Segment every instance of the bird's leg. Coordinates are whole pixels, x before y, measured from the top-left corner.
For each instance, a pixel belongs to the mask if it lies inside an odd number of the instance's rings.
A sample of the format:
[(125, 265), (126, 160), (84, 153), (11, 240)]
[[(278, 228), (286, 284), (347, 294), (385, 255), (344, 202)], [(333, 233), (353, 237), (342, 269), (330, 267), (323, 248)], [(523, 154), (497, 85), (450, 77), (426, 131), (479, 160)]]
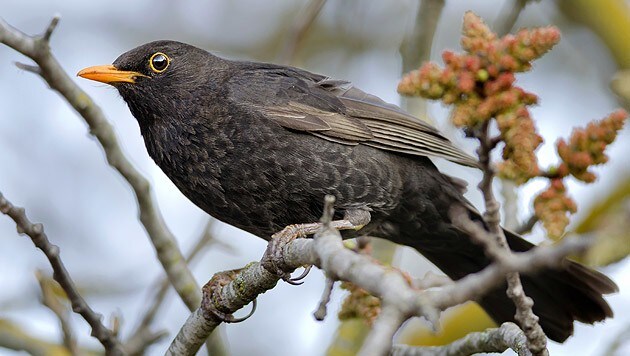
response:
[[(267, 270), (280, 276), (286, 282), (290, 284), (297, 285), (302, 284), (301, 280), (307, 276), (312, 266), (306, 266), (304, 272), (299, 276), (295, 278), (291, 278), (290, 273), (286, 272), (286, 268), (282, 268), (284, 265), (282, 258), (282, 250), (286, 244), (295, 239), (312, 235), (319, 231), (322, 225), (321, 223), (307, 223), (290, 225), (279, 232), (273, 235), (261, 262)], [(358, 230), (362, 228), (370, 222), (371, 218), (369, 211), (365, 209), (352, 209), (345, 211), (343, 219), (331, 221), (330, 226), (338, 230)]]

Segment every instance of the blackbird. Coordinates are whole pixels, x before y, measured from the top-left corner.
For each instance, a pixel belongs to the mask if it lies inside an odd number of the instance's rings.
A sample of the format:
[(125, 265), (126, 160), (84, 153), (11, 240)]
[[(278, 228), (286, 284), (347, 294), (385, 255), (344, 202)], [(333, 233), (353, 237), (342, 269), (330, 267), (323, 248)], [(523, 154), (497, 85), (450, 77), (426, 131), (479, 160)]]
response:
[[(434, 128), (400, 109), (354, 87), (350, 83), (291, 67), (265, 63), (226, 60), (190, 45), (173, 41), (157, 41), (142, 45), (123, 54), (111, 65), (86, 68), (77, 74), (82, 77), (114, 85), (137, 120), (149, 154), (160, 168), (189, 199), (213, 217), (265, 239), (290, 224), (318, 221), (323, 209), (324, 195), (336, 196), (335, 208), (340, 216), (369, 217), (369, 223), (357, 232), (344, 232), (344, 238), (368, 234), (413, 247), (454, 280), (485, 268), (490, 262), (483, 249), (451, 223), (448, 212), (452, 206), (463, 206), (474, 220), (482, 219), (462, 194), (466, 187), (460, 180), (441, 174), (428, 157), (438, 157), (469, 166), (477, 166), (477, 161), (454, 146)], [(573, 320), (591, 324), (614, 315), (602, 295), (615, 292), (618, 287), (604, 275), (574, 262), (566, 261), (562, 268), (521, 277), (525, 291), (535, 301), (534, 310), (547, 337), (561, 343), (573, 333)], [(515, 309), (502, 286), (486, 294), (478, 301), (496, 322), (514, 321)], [(512, 251), (527, 251), (535, 246), (506, 229), (506, 236)]]

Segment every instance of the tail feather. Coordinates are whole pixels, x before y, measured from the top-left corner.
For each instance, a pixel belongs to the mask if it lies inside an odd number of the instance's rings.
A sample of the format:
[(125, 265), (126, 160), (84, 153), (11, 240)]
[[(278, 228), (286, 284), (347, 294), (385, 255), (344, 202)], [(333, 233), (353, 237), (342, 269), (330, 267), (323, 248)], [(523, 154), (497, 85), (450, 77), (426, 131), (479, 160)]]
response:
[[(578, 321), (591, 324), (613, 316), (612, 310), (602, 296), (618, 290), (614, 282), (603, 274), (572, 261), (567, 260), (565, 265), (559, 269), (539, 271), (535, 274), (522, 276), (522, 282), (525, 293), (534, 300), (534, 312), (538, 315), (540, 324), (548, 337), (554, 341), (563, 342), (573, 333), (573, 321)], [(450, 277), (456, 280), (482, 269), (490, 263), (481, 247), (472, 243), (468, 237), (456, 230), (450, 229), (449, 233), (435, 239), (448, 239), (442, 242), (451, 247), (447, 249), (437, 248), (422, 243), (410, 244)], [(485, 294), (478, 302), (496, 322), (514, 321), (515, 307), (506, 295), (506, 285), (505, 284)], [(535, 246), (515, 234), (506, 230), (506, 238), (512, 250), (520, 252), (528, 251)], [(407, 242), (411, 242), (412, 238), (406, 237)]]

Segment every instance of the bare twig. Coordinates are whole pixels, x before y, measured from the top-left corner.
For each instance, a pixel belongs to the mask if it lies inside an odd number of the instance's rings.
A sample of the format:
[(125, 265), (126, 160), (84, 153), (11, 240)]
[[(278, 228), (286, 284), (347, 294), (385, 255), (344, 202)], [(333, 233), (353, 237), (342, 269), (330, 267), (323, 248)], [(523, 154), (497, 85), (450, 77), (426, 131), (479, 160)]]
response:
[(43, 36), (29, 36), (12, 27), (0, 19), (0, 42), (10, 47), (32, 59), (40, 69), (40, 74), (52, 89), (57, 90), (81, 116), (90, 127), (90, 133), (96, 137), (103, 148), (105, 152), (108, 163), (120, 173), (131, 186), (136, 196), (140, 212), (140, 220), (149, 235), (156, 250), (158, 257), (167, 273), (171, 282), (189, 308), (193, 310), (200, 304), (200, 296), (199, 289), (192, 275), (185, 264), (174, 237), (164, 222), (156, 203), (151, 194), (150, 182), (138, 172), (124, 155), (112, 127), (106, 119), (102, 111), (73, 81), (64, 71), (52, 54), (49, 47), (48, 40), (60, 18), (54, 17)]
[(56, 28), (58, 24), (60, 19), (60, 15), (59, 14), (55, 14), (52, 19), (49, 25), (46, 29), (44, 33), (41, 37), (41, 39), (45, 42), (49, 42), (53, 32)]
[(504, 221), (503, 226), (510, 230), (515, 230), (518, 226), (518, 211), (519, 213), (518, 204), (518, 188), (514, 181), (507, 179), (501, 179), (501, 195), (503, 198), (503, 217)]
[[(359, 356), (385, 355), (389, 355), (392, 345), (392, 340), (393, 336), (403, 323), (409, 316), (398, 306), (392, 303), (387, 303), (383, 302), (382, 309), (366, 338), (358, 354)], [(433, 324), (437, 323), (437, 311), (435, 316), (432, 320)]]
[(18, 68), (41, 76), (42, 74), (41, 68), (38, 66), (26, 64), (19, 62), (15, 62), (16, 67), (18, 67)]
[[(108, 163), (122, 175), (132, 188), (138, 204), (140, 221), (147, 232), (158, 258), (174, 288), (189, 309), (194, 310), (200, 305), (201, 297), (200, 289), (186, 264), (175, 238), (166, 225), (151, 191), (151, 187), (148, 181), (131, 163), (123, 153), (113, 128), (101, 110), (84, 91), (80, 89), (66, 73), (51, 52), (49, 45), (49, 40), (59, 20), (59, 16), (55, 16), (42, 36), (29, 36), (0, 19), (0, 42), (32, 59), (40, 69), (34, 73), (39, 74), (53, 90), (59, 92), (70, 105), (78, 112), (88, 125), (91, 133), (102, 146)], [(215, 338), (213, 343), (215, 353), (221, 355), (226, 354), (225, 347), (219, 339)]]
[[(125, 348), (132, 354), (142, 354), (146, 348), (167, 335), (166, 331), (156, 332), (151, 332), (150, 327), (154, 320), (164, 301), (170, 286), (171, 286), (167, 277), (153, 284), (157, 286), (151, 290), (157, 289), (152, 302), (129, 339), (125, 343)], [(225, 243), (215, 239), (211, 231), (214, 224), (212, 219), (209, 219), (199, 238), (187, 255), (186, 262), (189, 265), (209, 247), (215, 244), (218, 244), (228, 249), (232, 249), (232, 247)]]
[[(390, 347), (393, 334), (404, 321), (412, 316), (422, 316), (436, 325), (440, 311), (455, 305), (477, 298), (504, 282), (506, 273), (521, 272), (531, 273), (543, 268), (558, 267), (567, 255), (584, 249), (591, 241), (579, 239), (566, 239), (556, 246), (535, 248), (527, 252), (515, 254), (476, 273), (438, 288), (423, 291), (410, 286), (409, 281), (397, 270), (380, 264), (371, 258), (344, 247), (339, 232), (331, 227), (340, 225), (326, 223), (332, 215), (328, 209), (320, 229), (313, 239), (295, 239), (275, 250), (268, 249), (264, 254), (277, 253), (273, 258), (288, 273), (304, 265), (315, 265), (335, 280), (348, 281), (380, 298), (386, 313), (376, 320), (371, 335), (365, 340), (378, 340), (378, 348), (371, 341), (365, 344), (361, 352), (365, 355), (384, 355)], [(252, 262), (240, 270), (226, 272), (216, 275), (204, 288), (204, 296), (201, 308), (188, 319), (169, 348), (169, 354), (193, 355), (204, 340), (204, 333), (209, 333), (228, 316), (254, 300), (256, 296), (274, 287), (280, 278), (279, 274), (270, 272), (261, 262)], [(492, 235), (480, 228), (486, 239), (491, 239)], [(465, 220), (465, 226), (477, 226)], [(294, 226), (292, 230), (299, 231), (299, 226)], [(263, 260), (270, 258), (264, 255)]]
[[(494, 195), (492, 185), (495, 174), (490, 158), (490, 153), (495, 146), (489, 137), (487, 121), (480, 130), (475, 132), (475, 136), (479, 140), (480, 145), (477, 151), (484, 176), (478, 186), (483, 195), (486, 209), (483, 218), (487, 225), (488, 231), (495, 242), (479, 240), (485, 248), (487, 254), (496, 261), (502, 263), (512, 255), (503, 230), (500, 225), (499, 204)], [(515, 319), (520, 325), (528, 339), (528, 347), (534, 355), (548, 355), (546, 346), (547, 339), (538, 321), (538, 317), (534, 314), (532, 309), (533, 303), (532, 299), (525, 295), (518, 272), (507, 273), (506, 279), (508, 284), (507, 295), (514, 303), (516, 307)], [(455, 225), (464, 230), (475, 225), (471, 223)], [(472, 237), (482, 238), (483, 234), (477, 234)]]
[(107, 353), (111, 355), (122, 355), (124, 352), (119, 342), (108, 328), (103, 325), (101, 321), (102, 316), (94, 311), (81, 296), (76, 287), (60, 257), (59, 248), (49, 241), (42, 224), (33, 224), (27, 217), (23, 208), (16, 207), (0, 193), (0, 212), (10, 217), (16, 223), (19, 233), (28, 235), (37, 248), (38, 248), (45, 254), (51, 265), (54, 271), (53, 278), (59, 283), (66, 293), (71, 304), (73, 311), (81, 315), (88, 323), (92, 329), (91, 335), (98, 339), (104, 347)]
[(57, 316), (62, 330), (63, 338), (63, 344), (71, 355), (78, 355), (78, 349), (76, 339), (68, 318), (68, 309), (59, 300), (54, 294), (53, 287), (54, 280), (49, 277), (46, 277), (43, 271), (37, 270), (36, 273), (36, 277), (39, 283), (42, 294), (42, 303), (47, 307)]
[[(27, 331), (23, 329), (18, 325), (9, 320), (0, 318), (0, 347), (4, 349), (19, 351), (26, 354), (36, 356), (59, 355), (68, 355), (68, 350), (64, 346), (49, 342), (34, 336)], [(97, 355), (102, 354), (102, 350), (82, 348), (79, 351), (81, 355)]]
[[(525, 253), (513, 253), (507, 258), (501, 257), (488, 267), (477, 273), (468, 275), (435, 291), (426, 291), (439, 309), (463, 303), (483, 294), (492, 287), (500, 284), (510, 272), (532, 273), (538, 270), (546, 268), (558, 268), (563, 265), (565, 257), (570, 254), (584, 251), (592, 244), (592, 240), (582, 239), (563, 239), (561, 243), (552, 247), (538, 247)], [(451, 214), (454, 225), (459, 226), (468, 234), (477, 240), (490, 239), (491, 235), (468, 217), (466, 213), (460, 214)], [(481, 238), (481, 234), (486, 235)]]
[[(432, 44), (435, 33), (445, 2), (444, 0), (422, 0), (419, 4), (412, 30), (404, 37), (399, 50), (402, 58), (402, 74), (405, 74), (421, 66), (422, 62), (430, 59)], [(401, 107), (411, 114), (426, 120), (426, 99), (415, 97), (401, 97)]]
[(519, 17), (521, 12), (529, 2), (531, 0), (514, 0), (505, 2), (504, 9), (502, 10), (493, 27), (498, 35), (502, 36), (510, 32), (513, 28)]
[(288, 32), (289, 36), (279, 57), (279, 63), (289, 64), (293, 62), (297, 52), (306, 34), (314, 22), (327, 0), (310, 0), (295, 18), (291, 26), (291, 28)]
[(189, 309), (193, 310), (199, 305), (201, 298), (198, 285), (185, 263), (174, 237), (164, 222), (156, 203), (151, 194), (151, 188), (149, 183), (132, 165), (123, 153), (113, 130), (101, 110), (70, 78), (63, 70), (50, 51), (48, 40), (58, 21), (56, 16), (43, 36), (29, 36), (12, 27), (0, 19), (0, 42), (12, 48), (34, 60), (40, 70), (36, 71), (49, 85), (53, 89), (59, 92), (83, 118), (90, 127), (90, 133), (96, 137), (104, 149), (108, 163), (114, 168), (125, 178), (132, 188), (136, 196), (140, 212), (140, 220), (148, 234), (171, 283)]
[(320, 302), (316, 310), (313, 314), (316, 320), (320, 321), (324, 320), (327, 314), (327, 305), (330, 301), (335, 281), (333, 279), (326, 277), (324, 289)]
[(445, 3), (445, 0), (422, 0), (418, 7), (412, 29), (408, 35), (404, 37), (399, 50), (402, 58), (402, 73), (405, 74), (419, 67), (423, 61), (430, 59), (431, 49), (435, 32)]
[(199, 308), (192, 313), (188, 318), (167, 350), (164, 356), (195, 355), (208, 336), (219, 323), (211, 322), (207, 319), (203, 310)]
[[(154, 284), (160, 286), (156, 288), (151, 288), (152, 290), (156, 290), (153, 301), (148, 308), (135, 331), (132, 335), (133, 335), (150, 326), (164, 301), (170, 285), (168, 279), (164, 279)], [(214, 241), (213, 235), (211, 233), (212, 221), (209, 221), (200, 237), (186, 258), (187, 265), (189, 264), (207, 247)]]
[(539, 221), (539, 219), (536, 215), (532, 215), (521, 225), (516, 228), (515, 231), (517, 234), (522, 235), (530, 232), (538, 221)]
[(470, 355), (480, 353), (502, 353), (508, 349), (512, 349), (520, 356), (530, 356), (531, 354), (526, 346), (526, 339), (521, 329), (517, 325), (507, 322), (502, 324), (499, 328), (489, 329), (482, 332), (471, 333), (462, 338), (444, 346), (429, 346), (421, 347), (417, 346), (395, 345), (392, 351), (392, 356), (441, 356)]

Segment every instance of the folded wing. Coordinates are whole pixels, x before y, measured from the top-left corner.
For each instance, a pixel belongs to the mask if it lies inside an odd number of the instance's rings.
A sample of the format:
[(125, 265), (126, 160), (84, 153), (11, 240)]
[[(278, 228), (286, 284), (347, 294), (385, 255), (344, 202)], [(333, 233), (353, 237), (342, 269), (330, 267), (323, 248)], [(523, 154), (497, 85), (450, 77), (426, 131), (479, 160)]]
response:
[(278, 95), (270, 100), (256, 99), (256, 93), (260, 90), (252, 90), (240, 97), (249, 101), (264, 115), (283, 127), (296, 131), (307, 132), (323, 139), (347, 145), (355, 145), (362, 144), (384, 150), (419, 156), (440, 157), (467, 166), (478, 167), (476, 160), (456, 147), (432, 126), (415, 118), (396, 106), (385, 102), (377, 97), (366, 93), (354, 87), (349, 82), (330, 79), (294, 68), (271, 65), (263, 65), (244, 72), (249, 74), (247, 81), (253, 88), (272, 87)]

